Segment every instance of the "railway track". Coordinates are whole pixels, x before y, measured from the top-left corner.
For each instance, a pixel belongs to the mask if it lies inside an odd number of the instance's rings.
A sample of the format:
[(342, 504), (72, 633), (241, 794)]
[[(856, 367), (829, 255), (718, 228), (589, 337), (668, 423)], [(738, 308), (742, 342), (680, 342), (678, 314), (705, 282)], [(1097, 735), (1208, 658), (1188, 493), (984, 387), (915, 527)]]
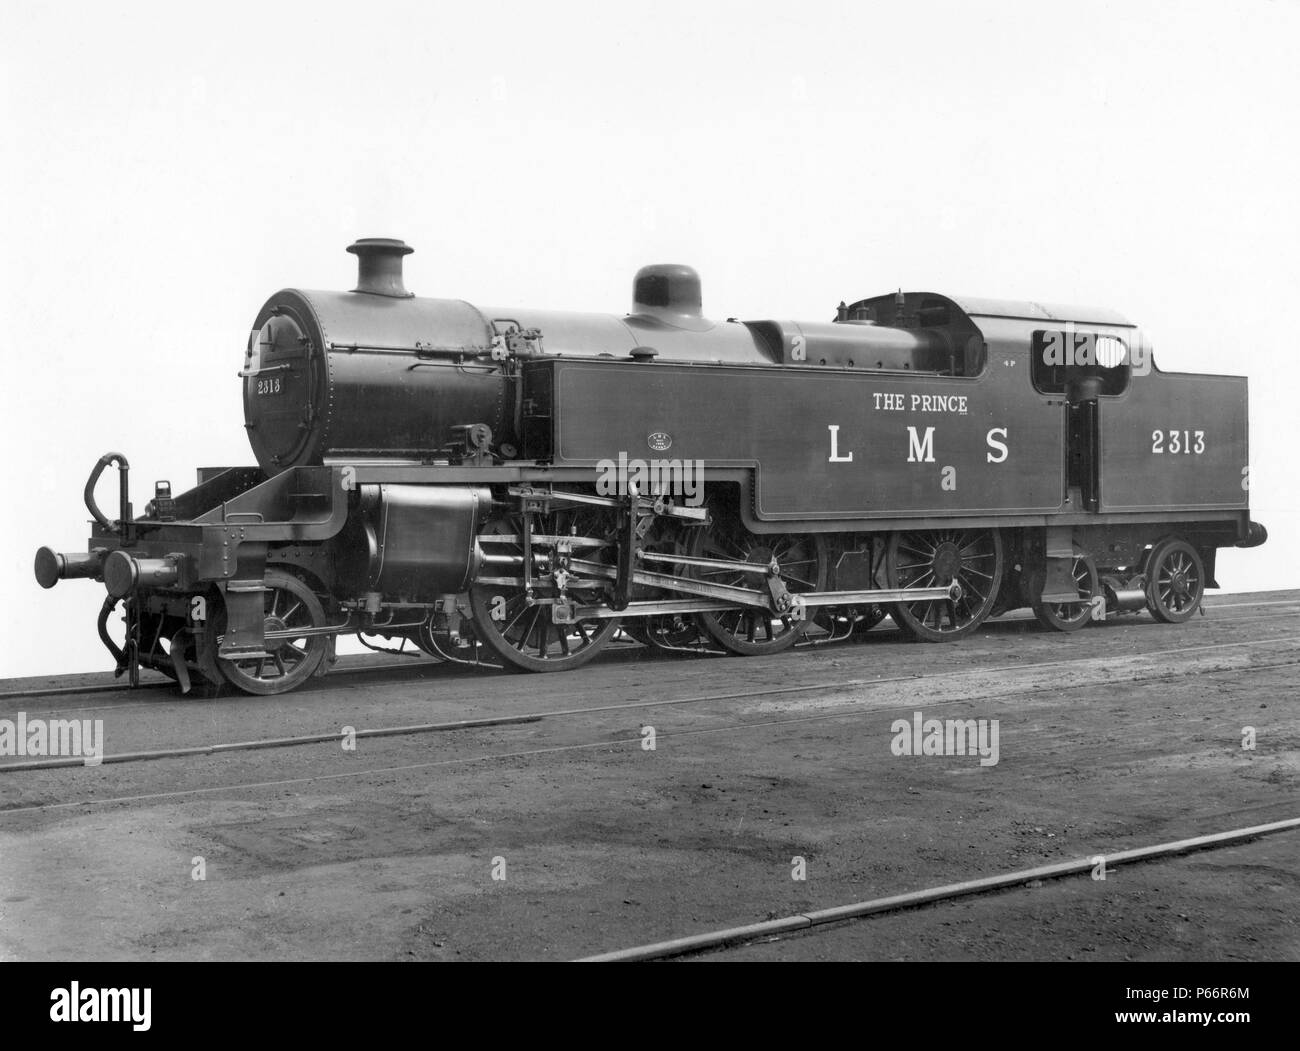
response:
[[(920, 685), (926, 680), (1004, 673), (1022, 673), (1098, 662), (1096, 657), (970, 671), (823, 682), (801, 685), (538, 711), (486, 718), (358, 729), (351, 734), (357, 740), (530, 724), (618, 712), (704, 705), (712, 703), (903, 684)], [(141, 798), (166, 798), (202, 792), (260, 788), (283, 784), (306, 784), (317, 780), (497, 761), (623, 745), (640, 745), (640, 736), (613, 740), (609, 739), (384, 768), (305, 777), (284, 781), (224, 785), (137, 797), (88, 799), (76, 802), (0, 808), (0, 815), (31, 810), (135, 801)], [(340, 731), (283, 737), (206, 744), (105, 755), (96, 765), (133, 763), (320, 744), (338, 745)], [(787, 719), (749, 720), (712, 727), (659, 733), (665, 739), (784, 725), (795, 725), (915, 709), (915, 700), (904, 704), (875, 705), (855, 704)], [(1219, 669), (1195, 667), (1120, 678), (1100, 678), (1051, 687), (1060, 692), (1179, 679), (1191, 676), (1244, 675), (1300, 665), (1300, 659)], [(85, 759), (66, 757), (0, 764), (0, 775), (15, 775), (37, 771), (86, 767)], [(1144, 658), (1195, 651), (1253, 647), (1300, 641), (1300, 635), (1281, 638), (1155, 651), (1140, 655)], [(1021, 685), (971, 698), (929, 699), (924, 704), (929, 709), (1023, 695), (1038, 687)]]
[[(118, 682), (106, 683), (97, 683), (81, 686), (67, 686), (43, 688), (28, 690), (13, 690), (0, 692), (0, 701), (8, 699), (22, 699), (51, 696), (68, 696), (108, 694), (127, 694), (164, 689), (175, 691), (176, 687), (174, 680), (164, 678), (144, 682), (135, 687)], [(369, 665), (361, 667), (335, 669), (329, 673), (330, 679), (378, 674), (399, 670), (391, 666), (379, 665)], [(420, 661), (421, 666), (429, 668), (441, 666), (442, 662), (415, 652), (407, 655)], [(415, 666), (408, 665), (400, 671), (406, 671)]]
[[(159, 792), (7, 807), (0, 806), (0, 817), (24, 813), (131, 803), (150, 803), (234, 791), (251, 791), (275, 788), (300, 787), (327, 782), (410, 773), (593, 751), (600, 749), (636, 748), (642, 744), (642, 737), (633, 736), (421, 762), (254, 782), (241, 782)], [(670, 740), (789, 726), (793, 727), (819, 722), (848, 719), (862, 715), (911, 710), (912, 705), (854, 711), (829, 712), (784, 719), (755, 720), (703, 728), (658, 732), (659, 740)], [(543, 717), (522, 717), (516, 720), (499, 720), (494, 725), (506, 725), (512, 722), (541, 722)], [(927, 708), (936, 708), (966, 701), (927, 702)], [(369, 736), (394, 736), (390, 731), (371, 731)], [(338, 735), (330, 735), (328, 741), (337, 743)], [(436, 729), (469, 728), (447, 725)], [(1291, 666), (1299, 661), (1270, 667)], [(400, 733), (412, 732), (407, 728), (401, 728)], [(1260, 806), (1271, 807), (1279, 804), (1269, 803)], [(166, 757), (149, 755), (150, 759)], [(194, 754), (211, 754), (206, 751)]]
[(778, 936), (807, 931), (897, 911), (922, 908), (942, 902), (1014, 889), (1092, 872), (1097, 868), (1098, 858), (1103, 858), (1107, 869), (1243, 844), (1261, 837), (1300, 830), (1300, 816), (1287, 819), (1137, 848), (1112, 852), (1100, 851), (1077, 859), (880, 898), (805, 912), (730, 928), (725, 928), (583, 957), (574, 962), (640, 962), (689, 956)]
[[(1258, 701), (1284, 697), (1300, 663), (1300, 633), (1280, 619), (1261, 639), (1124, 630), (1087, 656), (1047, 635), (1020, 656), (996, 639), (965, 661), (956, 650), (881, 648), (880, 677), (870, 644), (824, 662), (811, 650), (792, 677), (762, 681), (779, 662), (670, 662), (607, 667), (569, 698), (565, 680), (504, 679), (487, 692), (472, 674), (372, 695), (368, 686), (266, 707), (246, 697), (235, 704), (161, 705), (108, 722), (111, 742), (152, 750), (109, 757), (116, 770), (70, 779), (67, 770), (0, 769), (0, 833), (14, 862), (40, 872), (41, 900), (62, 901), (108, 866), (125, 885), (150, 887), (113, 937), (144, 928), (190, 945), (192, 923), (167, 920), (150, 902), (187, 900), (168, 867), (134, 859), (205, 854), (222, 882), (222, 897), (205, 898), (203, 929), (276, 930), (278, 937), (336, 952), (309, 919), (360, 871), (382, 873), (383, 889), (365, 896), (374, 942), (444, 958), (416, 928), (451, 932), (470, 956), (560, 955), (568, 959), (744, 926), (746, 914), (794, 919), (790, 932), (755, 934), (763, 942), (807, 930), (803, 949), (734, 941), (685, 953), (853, 954), (852, 924), (820, 913), (866, 906), (860, 890), (954, 887), (1000, 871), (1003, 879), (1077, 855), (1093, 842), (1140, 850), (1208, 830), (1238, 829), (1295, 817), (1285, 750), (1295, 722), (1279, 702), (1255, 716)], [(936, 716), (1002, 715), (1004, 767), (972, 794), (961, 763), (912, 763), (889, 756), (885, 726), (919, 707)], [(1245, 760), (1232, 747), (1238, 710), (1270, 737), (1260, 766)], [(931, 925), (928, 943), (943, 945), (942, 914), (927, 920), (895, 919), (865, 933), (893, 930), (892, 953), (904, 952), (914, 924)], [(334, 720), (346, 716), (362, 738), (390, 738), (341, 762)], [(818, 892), (810, 900), (782, 869), (791, 853), (808, 854)], [(507, 854), (522, 883), (505, 888), (486, 881), (486, 858)], [(909, 652), (944, 653), (950, 665), (907, 675)], [(644, 758), (639, 726), (654, 724), (664, 760)], [(530, 926), (538, 894), (547, 895), (554, 923)], [(978, 906), (996, 915), (1036, 892), (1011, 889), (1007, 901)], [(16, 904), (28, 933), (44, 922), (36, 906)], [(1187, 643), (1144, 652), (1128, 652), (1135, 639)], [(683, 863), (698, 875), (687, 892), (679, 886)], [(1042, 824), (1062, 837), (1030, 836), (1026, 824)], [(394, 892), (417, 911), (392, 915)], [(93, 835), (93, 858), (72, 846)], [(417, 736), (455, 730), (434, 746)], [(226, 740), (236, 724), (253, 740)]]
[[(0, 691), (0, 702), (62, 696), (138, 696), (142, 692), (176, 692), (176, 683), (169, 679), (142, 682), (137, 688), (118, 682)], [(374, 676), (379, 681), (405, 682), (436, 677), (427, 673), (446, 667), (446, 662), (413, 651), (408, 656), (419, 663), (401, 666), (376, 664), (332, 670), (323, 682), (330, 683)], [(1292, 600), (1226, 604), (1207, 607), (1211, 609), (1249, 608), (1279, 605), (1291, 606), (1300, 605), (1298, 600)], [(1233, 617), (1233, 625), (1264, 621), (1274, 621), (1285, 618), (1300, 617), (1300, 610), (1288, 613), (1268, 614), (1257, 617)], [(816, 646), (850, 647), (858, 644), (847, 639), (819, 640), (809, 643)], [(49, 714), (89, 710), (84, 705), (74, 708), (51, 710)], [(139, 701), (129, 705), (99, 706), (117, 708), (148, 705), (153, 701)], [(653, 657), (666, 659), (678, 655), (648, 650)], [(1018, 619), (1011, 617), (991, 623), (998, 625), (1014, 624)], [(644, 650), (639, 644), (627, 644), (626, 651)], [(892, 630), (887, 628), (877, 633), (882, 637), (888, 637)], [(1018, 618), (1026, 623), (1032, 623), (1032, 617)], [(617, 654), (623, 646), (611, 650), (610, 655)], [(496, 670), (496, 666), (484, 664), (484, 668)], [(307, 691), (299, 691), (298, 697), (304, 696)], [(193, 700), (187, 699), (182, 703), (193, 704)], [(1189, 651), (1200, 647), (1187, 647)]]

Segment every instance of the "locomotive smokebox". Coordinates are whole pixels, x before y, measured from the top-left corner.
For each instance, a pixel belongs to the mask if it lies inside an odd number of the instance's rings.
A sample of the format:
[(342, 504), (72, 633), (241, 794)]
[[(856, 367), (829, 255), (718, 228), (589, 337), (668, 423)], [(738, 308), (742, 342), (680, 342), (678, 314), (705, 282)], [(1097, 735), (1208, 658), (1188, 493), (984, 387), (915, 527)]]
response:
[(394, 298), (409, 298), (414, 296), (404, 286), (402, 257), (415, 251), (400, 239), (380, 238), (360, 238), (348, 247), (347, 251), (358, 256), (358, 282), (354, 292), (386, 296)]
[(635, 275), (633, 293), (633, 315), (651, 319), (674, 327), (699, 330), (713, 327), (702, 316), (702, 295), (699, 275), (693, 268), (679, 264), (655, 264), (642, 267)]

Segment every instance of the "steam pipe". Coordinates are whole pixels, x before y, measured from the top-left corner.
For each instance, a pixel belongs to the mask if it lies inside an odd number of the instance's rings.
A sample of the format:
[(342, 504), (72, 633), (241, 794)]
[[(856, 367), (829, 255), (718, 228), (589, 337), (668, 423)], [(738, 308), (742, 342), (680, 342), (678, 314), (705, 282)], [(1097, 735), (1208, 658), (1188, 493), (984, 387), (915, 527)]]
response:
[(97, 628), (100, 639), (113, 656), (119, 667), (124, 663), (125, 655), (122, 649), (118, 647), (109, 634), (107, 628), (107, 619), (120, 600), (110, 595), (105, 600), (97, 617)]

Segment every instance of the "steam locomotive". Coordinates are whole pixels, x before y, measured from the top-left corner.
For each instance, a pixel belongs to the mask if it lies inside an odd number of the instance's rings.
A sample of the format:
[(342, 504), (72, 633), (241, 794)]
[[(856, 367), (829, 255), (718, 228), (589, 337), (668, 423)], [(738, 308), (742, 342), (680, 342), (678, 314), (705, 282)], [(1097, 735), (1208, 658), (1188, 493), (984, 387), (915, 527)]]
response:
[[(242, 366), (245, 425), (257, 466), (200, 468), (196, 487), (178, 494), (160, 480), (142, 516), (132, 515), (126, 457), (109, 452), (93, 468), (84, 493), (94, 524), (85, 553), (37, 552), (34, 573), (44, 588), (68, 577), (101, 580), (108, 591), (97, 625), (121, 675), (158, 668), (186, 689), (227, 683), (253, 694), (281, 694), (329, 668), (340, 633), (407, 640), (434, 656), (533, 671), (572, 669), (594, 658), (621, 629), (648, 645), (753, 655), (782, 651), (810, 633), (835, 639), (868, 629), (888, 613), (911, 638), (941, 642), (967, 636), (989, 617), (1027, 605), (1047, 628), (1062, 631), (1144, 608), (1162, 622), (1187, 621), (1214, 580), (1217, 548), (1263, 544), (1267, 532), (1248, 515), (1246, 379), (1160, 372), (1138, 327), (1109, 310), (899, 292), (840, 304), (833, 322), (707, 320), (695, 271), (675, 264), (640, 269), (627, 316), (474, 306), (461, 300), (417, 298), (403, 286), (403, 241), (370, 237), (354, 243), (359, 279), (352, 292), (278, 291), (257, 313)], [(116, 519), (99, 509), (95, 486), (110, 465), (120, 476)], [(121, 642), (107, 628), (119, 604), (126, 624)]]

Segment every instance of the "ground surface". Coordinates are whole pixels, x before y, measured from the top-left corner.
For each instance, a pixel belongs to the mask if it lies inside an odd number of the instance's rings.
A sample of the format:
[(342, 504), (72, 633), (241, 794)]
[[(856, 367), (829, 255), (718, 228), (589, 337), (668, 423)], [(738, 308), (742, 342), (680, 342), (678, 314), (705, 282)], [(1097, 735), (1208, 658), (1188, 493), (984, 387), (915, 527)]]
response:
[[(111, 679), (81, 676), (0, 683), (0, 717), (102, 719), (107, 753), (598, 707), (517, 725), (362, 739), (352, 753), (333, 743), (43, 771), (0, 770), (0, 959), (563, 959), (1054, 862), (1300, 816), (1300, 592), (1212, 598), (1207, 617), (1162, 627), (1141, 614), (1065, 637), (1018, 618), (994, 622), (966, 641), (940, 646), (904, 643), (887, 622), (865, 640), (752, 659), (665, 657), (629, 645), (574, 673), (525, 677), (384, 657), (379, 671), (332, 676), (286, 698), (189, 700), (164, 687), (125, 693), (42, 695), (30, 691)], [(733, 948), (697, 959), (1300, 959), (1300, 831), (1228, 849), (1112, 871), (1106, 881), (1076, 878)], [(981, 766), (978, 756), (895, 756), (893, 721), (922, 718), (999, 720), (998, 764)], [(805, 859), (806, 880), (791, 879), (795, 858)], [(1255, 727), (1255, 749), (1242, 748), (1244, 727)], [(655, 728), (655, 750), (643, 748), (645, 725)], [(202, 857), (206, 879), (191, 878)]]

